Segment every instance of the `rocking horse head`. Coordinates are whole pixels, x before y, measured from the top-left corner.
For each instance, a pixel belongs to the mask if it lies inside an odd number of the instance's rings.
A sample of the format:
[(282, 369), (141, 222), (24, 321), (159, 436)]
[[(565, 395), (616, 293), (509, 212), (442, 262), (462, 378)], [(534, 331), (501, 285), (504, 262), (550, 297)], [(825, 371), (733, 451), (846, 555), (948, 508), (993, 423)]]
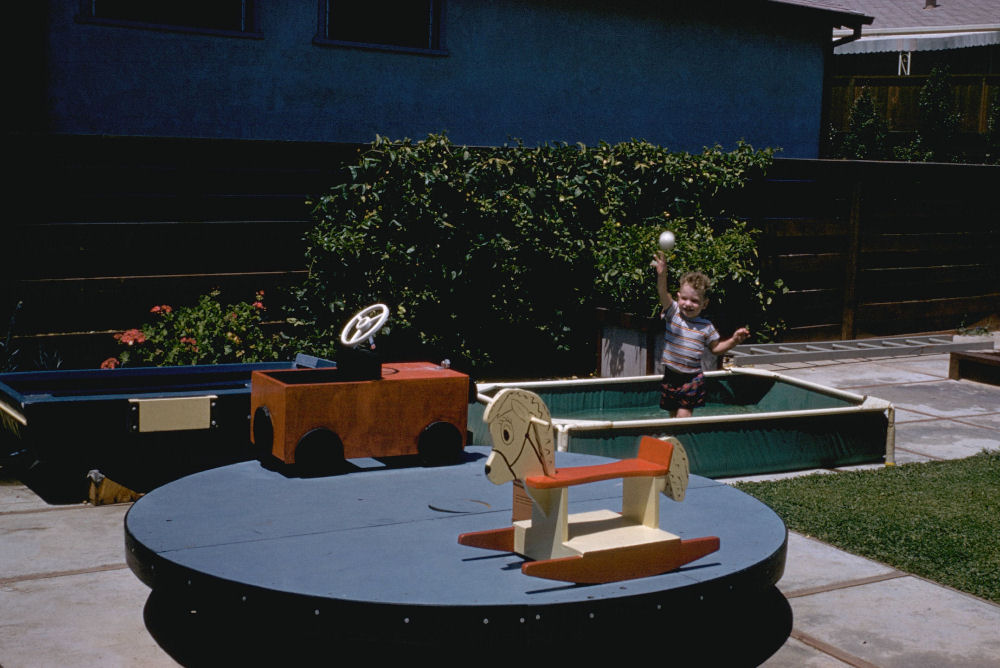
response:
[(492, 450), (487, 460), (485, 468), (488, 479), (495, 484), (501, 484), (533, 475), (553, 475), (555, 471), (554, 460), (554, 438), (550, 415), (546, 405), (538, 395), (522, 389), (508, 388), (500, 391), (485, 410), (483, 420), (488, 424), (492, 440)]

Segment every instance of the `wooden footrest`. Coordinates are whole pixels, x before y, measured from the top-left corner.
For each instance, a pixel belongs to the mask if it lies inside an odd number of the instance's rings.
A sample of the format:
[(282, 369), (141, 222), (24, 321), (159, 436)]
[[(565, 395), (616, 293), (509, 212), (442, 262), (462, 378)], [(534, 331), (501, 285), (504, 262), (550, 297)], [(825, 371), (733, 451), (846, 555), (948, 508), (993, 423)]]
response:
[(712, 536), (692, 539), (634, 545), (588, 553), (584, 555), (528, 562), (522, 564), (522, 572), (527, 575), (548, 579), (585, 584), (605, 583), (663, 574), (718, 550), (720, 545), (719, 538)]

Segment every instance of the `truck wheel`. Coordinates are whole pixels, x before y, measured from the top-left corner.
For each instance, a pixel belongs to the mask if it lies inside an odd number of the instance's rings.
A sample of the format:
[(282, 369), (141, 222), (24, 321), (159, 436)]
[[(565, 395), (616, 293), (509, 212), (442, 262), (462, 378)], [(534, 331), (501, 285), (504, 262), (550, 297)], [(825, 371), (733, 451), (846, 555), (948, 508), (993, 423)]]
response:
[(346, 467), (343, 443), (337, 434), (325, 428), (317, 428), (306, 433), (299, 441), (295, 450), (295, 468), (303, 476), (317, 476), (328, 475), (344, 471)]
[(427, 426), (420, 435), (418, 441), (418, 452), (422, 463), (426, 466), (436, 466), (456, 463), (460, 460), (463, 447), (463, 434), (452, 424), (445, 422), (434, 422)]
[(254, 413), (252, 427), (254, 451), (258, 459), (263, 463), (273, 458), (274, 431), (270, 413), (265, 406), (259, 406)]

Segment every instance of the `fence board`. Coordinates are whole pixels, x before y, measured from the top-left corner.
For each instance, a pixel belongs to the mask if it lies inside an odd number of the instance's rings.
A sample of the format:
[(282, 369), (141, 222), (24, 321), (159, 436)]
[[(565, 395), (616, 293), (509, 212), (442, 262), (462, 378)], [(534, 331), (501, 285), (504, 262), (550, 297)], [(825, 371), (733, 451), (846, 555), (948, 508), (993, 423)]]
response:
[(859, 280), (859, 290), (866, 302), (939, 298), (957, 295), (981, 296), (991, 294), (1000, 283), (1000, 270), (996, 265), (968, 264), (969, 265), (885, 268), (865, 270)]
[(306, 220), (256, 221), (232, 221), (85, 223), (51, 223), (23, 226), (18, 229), (15, 243), (20, 250), (17, 261), (22, 265), (18, 273), (21, 279), (100, 277), (105, 276), (135, 276), (169, 274), (226, 273), (302, 269), (304, 245), (301, 240), (308, 226)]
[(989, 294), (966, 297), (961, 297), (864, 304), (859, 307), (858, 317), (864, 324), (864, 333), (868, 335), (887, 335), (891, 332), (899, 333), (900, 329), (911, 332), (953, 329), (963, 323), (970, 323), (978, 320), (977, 316), (986, 306), (988, 315), (1000, 312), (1000, 293), (994, 292)]
[(257, 290), (265, 291), (265, 303), (274, 315), (281, 314), (283, 289), (289, 287), (304, 276), (304, 271), (214, 274), (105, 277), (85, 279), (47, 279), (23, 281), (20, 286), (19, 298), (23, 301), (17, 330), (20, 335), (44, 335), (56, 332), (117, 331), (139, 326), (151, 320), (150, 310), (153, 305), (167, 304), (173, 306), (196, 303), (200, 295), (216, 290), (220, 291), (219, 300), (224, 304), (253, 301)]

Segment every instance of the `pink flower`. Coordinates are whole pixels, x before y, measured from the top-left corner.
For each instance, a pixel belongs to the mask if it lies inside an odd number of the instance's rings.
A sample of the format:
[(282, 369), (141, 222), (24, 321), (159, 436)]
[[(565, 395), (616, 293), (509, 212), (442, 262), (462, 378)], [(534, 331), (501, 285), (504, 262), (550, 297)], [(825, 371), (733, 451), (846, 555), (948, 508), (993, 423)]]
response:
[(252, 304), (253, 307), (257, 309), (264, 310), (265, 308), (264, 304), (262, 302), (258, 301)]
[(161, 312), (166, 313), (170, 313), (173, 309), (168, 305), (157, 305), (153, 306), (150, 310), (151, 313), (159, 313)]
[(101, 369), (112, 369), (116, 368), (119, 364), (118, 359), (114, 357), (110, 357), (103, 361), (100, 366)]

